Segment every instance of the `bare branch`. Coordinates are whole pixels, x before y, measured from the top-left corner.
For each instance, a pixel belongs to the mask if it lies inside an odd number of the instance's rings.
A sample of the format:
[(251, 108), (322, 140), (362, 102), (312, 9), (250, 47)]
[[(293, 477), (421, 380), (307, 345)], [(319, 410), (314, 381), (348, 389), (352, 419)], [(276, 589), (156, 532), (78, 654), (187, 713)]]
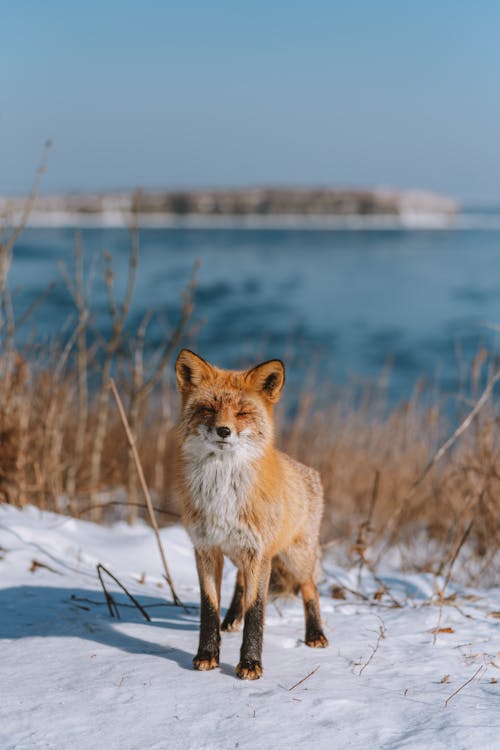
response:
[[(107, 501), (107, 502), (98, 504), (97, 506), (93, 505), (88, 506), (78, 511), (75, 515), (76, 517), (80, 517), (93, 510), (97, 507), (102, 510), (109, 507), (120, 506), (128, 507), (130, 505), (130, 501)], [(153, 506), (155, 512), (158, 513), (168, 515), (178, 519), (181, 518), (179, 514), (175, 512), (166, 510)], [(137, 508), (148, 509), (147, 505), (143, 503), (133, 503)]]
[(288, 687), (288, 692), (292, 691), (293, 690), (304, 682), (312, 676), (319, 670), (320, 666), (319, 664), (318, 666), (305, 676), (296, 683), (289, 688)]
[(147, 612), (137, 600), (115, 576), (99, 562), (96, 567), (99, 579), (102, 587), (104, 591), (109, 610), (112, 617), (116, 616), (119, 620), (120, 617), (118, 607), (115, 600), (105, 587), (102, 576), (101, 571), (105, 572), (110, 577), (116, 582), (137, 608), (148, 622), (151, 622), (151, 618)]
[(386, 636), (386, 628), (384, 623), (381, 619), (381, 624), (379, 627), (377, 640), (368, 659), (361, 667), (357, 676), (361, 676), (361, 675), (371, 662), (379, 648), (381, 642)]
[(483, 676), (487, 669), (487, 665), (483, 664), (476, 671), (473, 675), (447, 698), (444, 703), (445, 707), (447, 707), (449, 702), (462, 690), (469, 684), (478, 676)]

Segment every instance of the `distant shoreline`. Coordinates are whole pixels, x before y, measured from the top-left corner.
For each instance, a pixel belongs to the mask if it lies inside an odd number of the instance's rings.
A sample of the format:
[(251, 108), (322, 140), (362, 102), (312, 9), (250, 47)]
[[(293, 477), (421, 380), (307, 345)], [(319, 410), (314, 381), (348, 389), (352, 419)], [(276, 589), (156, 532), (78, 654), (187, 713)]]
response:
[[(282, 188), (259, 187), (238, 189), (210, 189), (121, 192), (72, 193), (37, 196), (31, 211), (31, 225), (128, 226), (135, 215), (142, 225), (160, 226), (199, 225), (204, 227), (219, 226), (332, 226), (368, 226), (438, 224), (459, 214), (459, 205), (451, 198), (424, 191), (408, 190), (321, 188)], [(6, 216), (21, 215), (26, 205), (26, 197), (0, 198), (0, 214)]]
[[(306, 231), (369, 230), (500, 230), (500, 211), (482, 210), (468, 211), (451, 198), (424, 191), (410, 191), (330, 189), (248, 188), (229, 190), (146, 191), (136, 192), (69, 193), (37, 196), (26, 226), (34, 228), (94, 228), (127, 229), (136, 222), (142, 228), (208, 230), (302, 230)], [(0, 221), (13, 226), (21, 220), (27, 197), (0, 197)]]
[[(129, 228), (136, 223), (140, 228), (177, 229), (234, 229), (319, 230), (422, 229), (443, 229), (454, 228), (460, 224), (460, 215), (436, 214), (376, 215), (364, 215), (354, 214), (342, 216), (307, 215), (262, 215), (258, 214), (213, 216), (196, 214), (176, 215), (154, 214), (134, 214), (130, 212), (103, 212), (92, 214), (73, 212), (43, 212), (33, 211), (26, 225), (32, 228)], [(13, 224), (21, 217), (19, 212), (12, 216)]]
[[(163, 214), (133, 214), (129, 212), (106, 212), (91, 214), (85, 214), (74, 212), (43, 212), (33, 211), (27, 223), (27, 227), (35, 229), (129, 229), (135, 222), (141, 229), (220, 230), (344, 231), (437, 230), (500, 230), (500, 214), (479, 213), (475, 214), (438, 214), (364, 215), (328, 216), (302, 215), (222, 215), (214, 216), (194, 215), (170, 216)], [(20, 220), (20, 213), (16, 212), (9, 217), (9, 221), (14, 225)]]

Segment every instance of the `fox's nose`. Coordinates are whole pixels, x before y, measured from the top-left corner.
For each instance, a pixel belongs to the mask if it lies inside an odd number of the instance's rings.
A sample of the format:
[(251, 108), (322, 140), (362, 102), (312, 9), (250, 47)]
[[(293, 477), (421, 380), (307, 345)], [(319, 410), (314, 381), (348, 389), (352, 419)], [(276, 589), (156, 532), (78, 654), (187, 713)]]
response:
[(217, 435), (223, 439), (227, 437), (231, 434), (231, 431), (229, 427), (225, 426), (221, 426), (216, 428)]

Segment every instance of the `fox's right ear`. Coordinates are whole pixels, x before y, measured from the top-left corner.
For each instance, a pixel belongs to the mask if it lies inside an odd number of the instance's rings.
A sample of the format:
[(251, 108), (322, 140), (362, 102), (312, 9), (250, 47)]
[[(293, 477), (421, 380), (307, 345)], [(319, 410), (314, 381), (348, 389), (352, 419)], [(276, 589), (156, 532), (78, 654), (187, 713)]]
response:
[(203, 359), (188, 349), (183, 349), (178, 355), (176, 363), (176, 377), (177, 387), (180, 392), (186, 392), (199, 386), (203, 380), (210, 379), (213, 375), (213, 367)]
[(277, 359), (265, 362), (253, 368), (245, 374), (245, 379), (271, 403), (275, 403), (279, 400), (285, 380), (285, 370), (282, 361)]

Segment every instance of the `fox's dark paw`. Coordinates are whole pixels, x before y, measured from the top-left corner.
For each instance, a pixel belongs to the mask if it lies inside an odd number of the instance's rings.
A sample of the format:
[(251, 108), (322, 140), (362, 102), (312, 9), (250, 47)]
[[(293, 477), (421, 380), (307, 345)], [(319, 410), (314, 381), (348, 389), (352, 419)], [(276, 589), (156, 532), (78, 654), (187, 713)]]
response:
[(204, 653), (205, 654), (199, 654), (193, 658), (193, 665), (196, 670), (202, 671), (206, 671), (214, 669), (219, 666), (219, 660), (218, 655), (212, 655)]
[(221, 626), (221, 630), (225, 632), (231, 632), (238, 631), (240, 628), (242, 620), (235, 618), (226, 616), (223, 621)]
[(250, 680), (255, 680), (261, 677), (263, 673), (263, 669), (261, 664), (259, 661), (248, 659), (242, 659), (239, 663), (236, 668), (236, 672), (237, 676), (241, 679)]
[(322, 632), (311, 634), (307, 636), (305, 642), (307, 646), (314, 648), (324, 648), (328, 646), (328, 641), (325, 635)]

